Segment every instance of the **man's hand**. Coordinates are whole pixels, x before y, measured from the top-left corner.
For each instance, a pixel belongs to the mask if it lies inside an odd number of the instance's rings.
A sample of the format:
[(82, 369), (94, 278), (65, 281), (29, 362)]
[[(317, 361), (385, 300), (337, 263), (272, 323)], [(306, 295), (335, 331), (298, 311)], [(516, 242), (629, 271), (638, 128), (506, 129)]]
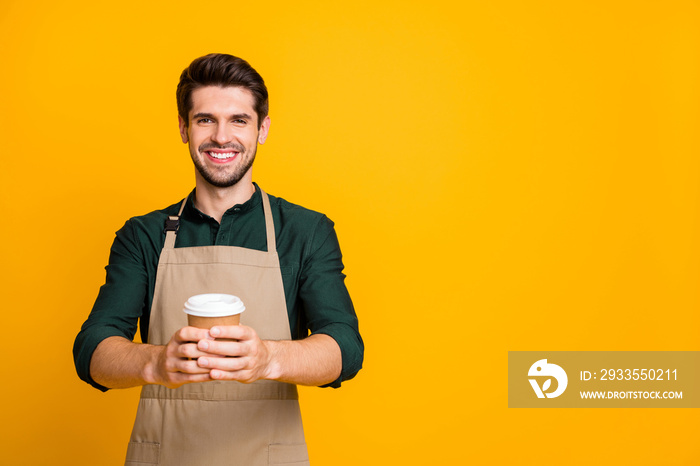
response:
[(223, 339), (233, 339), (238, 341), (226, 341), (207, 339), (203, 339), (198, 342), (197, 347), (201, 352), (218, 354), (225, 357), (216, 357), (204, 356), (199, 358), (196, 362), (202, 370), (210, 371), (211, 378), (217, 380), (234, 380), (245, 383), (251, 383), (257, 380), (274, 378), (271, 365), (271, 353), (266, 342), (261, 340), (253, 328), (242, 325), (234, 326), (215, 326), (208, 333), (212, 338)]
[[(176, 332), (166, 346), (134, 343), (122, 337), (110, 337), (100, 342), (93, 355), (90, 368), (91, 375), (96, 382), (108, 388), (125, 388), (148, 384), (160, 384), (170, 388), (175, 388), (187, 383), (215, 380), (236, 380), (247, 384), (260, 379), (269, 379), (301, 385), (322, 385), (332, 382), (340, 375), (342, 364), (340, 348), (332, 337), (322, 334), (314, 334), (302, 340), (280, 341), (261, 340), (251, 327), (240, 326), (218, 326), (208, 330), (191, 327), (184, 327)], [(238, 341), (211, 340), (212, 338), (233, 339)]]
[(202, 382), (211, 380), (208, 370), (198, 366), (197, 358), (210, 355), (205, 352), (199, 351), (197, 347), (197, 340), (206, 341), (209, 335), (208, 330), (191, 327), (185, 327), (175, 332), (166, 346), (160, 347), (161, 351), (155, 364), (147, 365), (144, 372), (144, 378), (151, 383), (161, 384), (169, 388), (176, 388), (187, 383)]
[(209, 370), (201, 368), (197, 363), (196, 358), (212, 355), (197, 350), (197, 342), (209, 338), (209, 331), (188, 326), (176, 331), (166, 346), (135, 343), (122, 337), (115, 336), (107, 338), (98, 345), (91, 360), (90, 371), (92, 378), (98, 383), (109, 388), (125, 388), (150, 384), (160, 384), (170, 388), (175, 388), (187, 383), (210, 381)]
[[(243, 325), (235, 326), (216, 326), (208, 331), (209, 338), (200, 339), (196, 347), (199, 351), (210, 354), (199, 357), (197, 363), (200, 368), (210, 370), (210, 378), (216, 380), (233, 380), (245, 383), (251, 383), (262, 378), (303, 385), (323, 385), (334, 381), (340, 374), (342, 367), (342, 359), (339, 346), (332, 337), (322, 334), (312, 335), (302, 340), (285, 340), (281, 341), (261, 340), (253, 328)], [(211, 353), (225, 357), (212, 357)], [(235, 340), (237, 341), (223, 341), (219, 339)]]

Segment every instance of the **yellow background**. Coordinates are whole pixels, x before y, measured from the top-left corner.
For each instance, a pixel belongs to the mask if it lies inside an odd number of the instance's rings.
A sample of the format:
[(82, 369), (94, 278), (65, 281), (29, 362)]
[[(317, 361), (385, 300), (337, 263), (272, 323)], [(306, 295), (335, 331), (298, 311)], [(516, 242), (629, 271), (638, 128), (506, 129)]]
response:
[(100, 287), (113, 234), (128, 217), (164, 207), (183, 197), (193, 187), (193, 168), (177, 131), (175, 88), (180, 71), (195, 57), (216, 50), (245, 57), (264, 76), (271, 92), (271, 134), (259, 152), (253, 177), (270, 193), (328, 214), (336, 223), (366, 347), (365, 369), (340, 390), (303, 389), (302, 402), (311, 457), (315, 465), (398, 464), (698, 464), (697, 409), (521, 410), (507, 408), (507, 350), (699, 350), (700, 67), (700, 3), (692, 1), (450, 1), (260, 2), (33, 1), (4, 0), (0, 9), (0, 132), (2, 142), (0, 250), (5, 364), (1, 387), (0, 463), (9, 465), (122, 464), (139, 390), (100, 393), (76, 378), (71, 357), (72, 342)]

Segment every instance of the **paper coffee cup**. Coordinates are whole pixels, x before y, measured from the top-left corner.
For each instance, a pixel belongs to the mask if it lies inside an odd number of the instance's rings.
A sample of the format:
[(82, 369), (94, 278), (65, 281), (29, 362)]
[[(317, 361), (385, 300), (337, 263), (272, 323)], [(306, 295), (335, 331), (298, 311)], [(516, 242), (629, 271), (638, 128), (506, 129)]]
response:
[(240, 321), (240, 315), (245, 309), (243, 302), (236, 296), (228, 294), (211, 293), (196, 295), (191, 297), (184, 303), (184, 311), (188, 316), (188, 325), (199, 328), (208, 329), (217, 325), (238, 325)]

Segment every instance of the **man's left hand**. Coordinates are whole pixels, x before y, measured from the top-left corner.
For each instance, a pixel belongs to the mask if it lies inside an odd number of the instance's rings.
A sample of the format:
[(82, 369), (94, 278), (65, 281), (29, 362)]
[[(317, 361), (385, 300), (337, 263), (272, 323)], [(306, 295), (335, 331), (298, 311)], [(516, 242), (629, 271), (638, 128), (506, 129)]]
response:
[[(261, 340), (253, 328), (244, 325), (216, 326), (209, 330), (209, 335), (217, 340), (200, 340), (197, 345), (199, 350), (226, 357), (198, 357), (198, 363), (200, 367), (211, 369), (210, 378), (217, 380), (234, 380), (245, 383), (251, 383), (257, 380), (274, 378), (272, 366), (272, 350), (267, 346), (271, 343)], [(238, 341), (223, 341), (219, 339), (232, 339)]]

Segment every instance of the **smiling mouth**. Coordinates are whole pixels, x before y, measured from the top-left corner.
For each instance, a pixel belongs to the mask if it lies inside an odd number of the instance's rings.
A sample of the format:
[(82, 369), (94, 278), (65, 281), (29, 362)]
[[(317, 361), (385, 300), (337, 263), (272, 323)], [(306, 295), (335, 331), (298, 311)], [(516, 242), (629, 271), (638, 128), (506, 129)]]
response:
[(219, 161), (226, 161), (235, 157), (240, 153), (236, 151), (204, 151), (208, 156)]

